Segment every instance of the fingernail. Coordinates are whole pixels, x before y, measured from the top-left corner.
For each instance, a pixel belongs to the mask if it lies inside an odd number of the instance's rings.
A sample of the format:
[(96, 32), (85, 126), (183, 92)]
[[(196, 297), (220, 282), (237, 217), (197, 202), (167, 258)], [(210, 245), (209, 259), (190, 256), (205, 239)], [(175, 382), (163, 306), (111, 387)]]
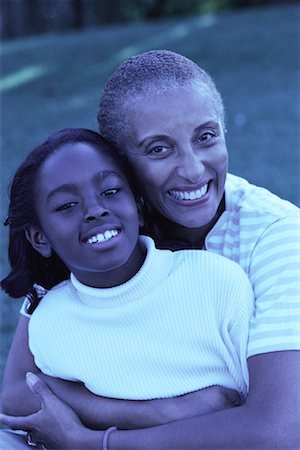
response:
[(29, 372), (27, 372), (26, 375), (26, 380), (29, 385), (33, 386), (36, 382), (36, 377), (33, 373)]

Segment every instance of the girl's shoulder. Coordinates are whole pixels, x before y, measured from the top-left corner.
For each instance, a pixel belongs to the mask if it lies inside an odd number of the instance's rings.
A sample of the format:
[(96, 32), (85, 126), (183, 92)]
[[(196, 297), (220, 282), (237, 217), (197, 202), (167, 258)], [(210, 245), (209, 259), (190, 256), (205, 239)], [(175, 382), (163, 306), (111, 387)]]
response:
[(188, 267), (190, 271), (203, 272), (210, 274), (214, 276), (223, 274), (224, 278), (230, 275), (230, 274), (244, 278), (248, 278), (245, 273), (241, 266), (236, 262), (222, 255), (206, 250), (189, 249), (187, 250), (180, 250), (173, 253), (174, 259)]
[(47, 296), (51, 296), (53, 292), (59, 292), (63, 288), (69, 284), (69, 280), (64, 280), (49, 290), (45, 289), (42, 285), (35, 284), (31, 290), (26, 296), (20, 310), (21, 314), (29, 318), (37, 308), (41, 301), (43, 299)]

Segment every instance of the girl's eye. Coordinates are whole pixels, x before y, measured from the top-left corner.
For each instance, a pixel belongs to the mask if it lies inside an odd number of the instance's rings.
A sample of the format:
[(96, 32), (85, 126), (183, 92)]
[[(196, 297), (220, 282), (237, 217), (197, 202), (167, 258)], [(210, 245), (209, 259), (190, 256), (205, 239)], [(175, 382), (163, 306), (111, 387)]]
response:
[(120, 188), (115, 188), (111, 189), (108, 189), (101, 193), (102, 196), (111, 196), (117, 194), (120, 190)]
[(58, 211), (63, 211), (71, 209), (78, 203), (75, 202), (69, 202), (67, 203), (62, 205), (56, 208), (55, 211), (60, 212)]

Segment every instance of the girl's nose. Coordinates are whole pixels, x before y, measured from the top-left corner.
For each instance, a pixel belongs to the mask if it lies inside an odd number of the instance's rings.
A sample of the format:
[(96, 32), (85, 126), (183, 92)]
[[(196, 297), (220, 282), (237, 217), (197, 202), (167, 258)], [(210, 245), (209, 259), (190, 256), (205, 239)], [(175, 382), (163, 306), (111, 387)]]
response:
[(204, 165), (200, 154), (197, 154), (190, 148), (184, 150), (178, 158), (177, 165), (177, 174), (182, 178), (191, 183), (197, 183), (202, 177), (205, 170), (205, 166)]
[(99, 204), (93, 206), (88, 208), (84, 215), (84, 219), (86, 222), (90, 222), (94, 220), (98, 220), (102, 217), (108, 216), (109, 215), (109, 211), (105, 208)]

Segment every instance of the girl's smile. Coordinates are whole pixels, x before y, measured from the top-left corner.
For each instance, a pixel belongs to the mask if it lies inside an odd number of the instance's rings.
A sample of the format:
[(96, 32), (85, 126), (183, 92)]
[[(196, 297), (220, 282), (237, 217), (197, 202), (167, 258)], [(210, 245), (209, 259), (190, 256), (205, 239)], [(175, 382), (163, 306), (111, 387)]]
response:
[(99, 150), (86, 143), (67, 144), (60, 148), (47, 158), (40, 171), (37, 185), (36, 206), (41, 225), (40, 233), (46, 243), (44, 249), (50, 252), (54, 250), (67, 266), (82, 283), (95, 287), (107, 287), (123, 283), (133, 276), (141, 265), (144, 257), (144, 253), (138, 242), (140, 219), (135, 200), (127, 181), (120, 168), (113, 158), (105, 152)]

